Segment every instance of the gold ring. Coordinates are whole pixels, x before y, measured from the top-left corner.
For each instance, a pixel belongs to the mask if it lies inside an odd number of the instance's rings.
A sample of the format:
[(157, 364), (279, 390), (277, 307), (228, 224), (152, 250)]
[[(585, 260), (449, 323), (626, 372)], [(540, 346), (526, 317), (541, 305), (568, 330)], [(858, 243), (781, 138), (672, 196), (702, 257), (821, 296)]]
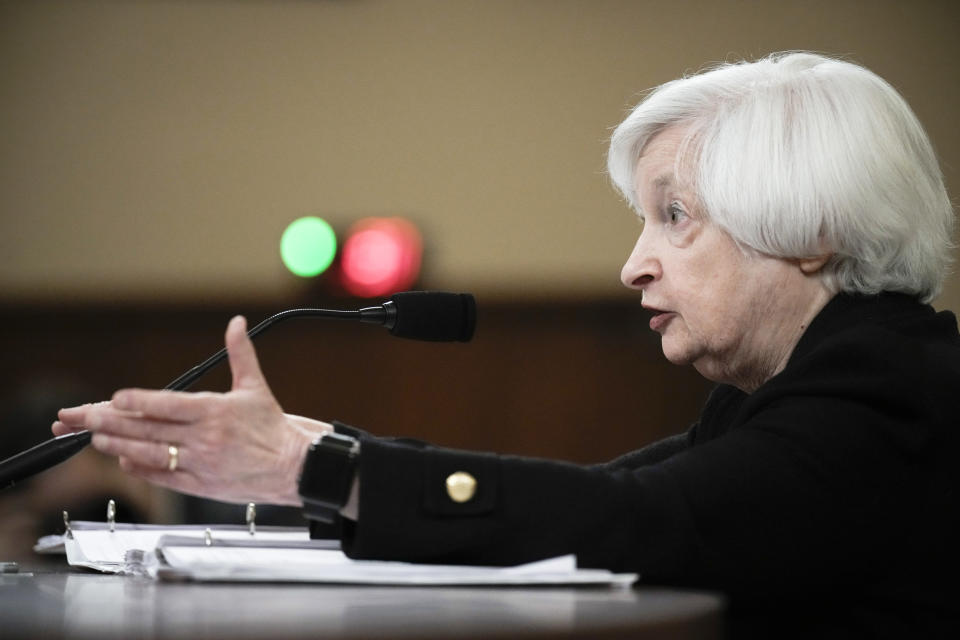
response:
[(179, 450), (177, 446), (172, 444), (168, 446), (168, 458), (167, 469), (169, 472), (173, 472), (177, 470), (179, 459)]

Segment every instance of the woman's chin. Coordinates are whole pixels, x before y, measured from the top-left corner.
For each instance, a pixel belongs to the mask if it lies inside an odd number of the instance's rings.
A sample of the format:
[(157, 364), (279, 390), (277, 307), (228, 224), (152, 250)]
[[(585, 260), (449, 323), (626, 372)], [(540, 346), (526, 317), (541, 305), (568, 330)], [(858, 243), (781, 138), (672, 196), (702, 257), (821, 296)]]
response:
[(661, 346), (664, 357), (671, 363), (677, 365), (690, 365), (693, 359), (687, 345), (679, 341), (667, 336), (662, 336)]

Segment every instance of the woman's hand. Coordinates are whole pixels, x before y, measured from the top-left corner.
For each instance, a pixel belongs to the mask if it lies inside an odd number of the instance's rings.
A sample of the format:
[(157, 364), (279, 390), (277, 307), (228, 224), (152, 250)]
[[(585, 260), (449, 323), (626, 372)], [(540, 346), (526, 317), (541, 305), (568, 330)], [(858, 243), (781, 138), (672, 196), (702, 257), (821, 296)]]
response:
[(239, 316), (232, 319), (226, 331), (226, 343), (232, 376), (232, 389), (226, 393), (194, 393), (129, 389), (117, 391), (110, 401), (61, 410), (51, 430), (57, 435), (86, 428), (93, 432), (92, 444), (97, 450), (119, 457), (122, 469), (156, 484), (189, 494), (240, 503), (251, 501), (291, 505), (301, 504), (297, 489), (297, 479), (307, 447), (321, 433), (332, 430), (332, 426), (322, 422), (285, 414), (275, 399), (260, 369), (254, 348), (246, 333), (246, 320)]

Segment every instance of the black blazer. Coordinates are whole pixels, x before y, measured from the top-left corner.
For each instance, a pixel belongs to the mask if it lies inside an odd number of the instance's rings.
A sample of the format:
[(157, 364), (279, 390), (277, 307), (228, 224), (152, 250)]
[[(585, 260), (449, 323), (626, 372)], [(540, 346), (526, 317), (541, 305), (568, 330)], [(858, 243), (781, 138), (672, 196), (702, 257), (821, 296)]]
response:
[[(826, 306), (803, 335), (784, 370), (750, 395), (723, 384), (713, 391), (698, 422), (689, 431), (602, 465), (582, 466), (562, 462), (444, 449), (412, 441), (376, 438), (340, 423), (337, 430), (361, 437), (359, 520), (343, 522), (342, 544), (350, 557), (433, 562), (505, 565), (574, 552), (581, 566), (639, 573), (643, 582), (720, 590), (729, 596), (734, 636), (775, 621), (779, 638), (786, 628), (816, 635), (937, 636), (956, 622), (960, 578), (957, 463), (960, 398), (960, 345), (955, 318), (898, 293), (870, 297), (839, 295)], [(467, 471), (477, 479), (476, 495), (461, 505), (448, 498), (444, 480), (454, 471)], [(602, 436), (602, 417), (585, 427)]]

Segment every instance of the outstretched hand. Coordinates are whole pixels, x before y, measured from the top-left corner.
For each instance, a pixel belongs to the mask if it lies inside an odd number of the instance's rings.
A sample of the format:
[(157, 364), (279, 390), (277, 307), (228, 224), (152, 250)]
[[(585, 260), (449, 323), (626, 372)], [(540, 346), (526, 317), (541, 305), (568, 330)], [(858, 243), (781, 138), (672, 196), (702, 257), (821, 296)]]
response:
[(252, 343), (246, 333), (246, 320), (238, 315), (229, 322), (225, 338), (232, 378), (231, 390), (226, 393), (195, 393), (130, 389), (118, 390), (110, 401), (61, 410), (52, 431), (57, 435), (86, 428), (93, 432), (92, 445), (106, 454), (118, 456), (123, 469), (150, 482), (185, 493), (231, 502), (251, 501), (293, 505), (301, 504), (297, 489), (297, 478), (307, 447), (316, 436), (333, 428), (326, 423), (284, 414), (264, 378)]

